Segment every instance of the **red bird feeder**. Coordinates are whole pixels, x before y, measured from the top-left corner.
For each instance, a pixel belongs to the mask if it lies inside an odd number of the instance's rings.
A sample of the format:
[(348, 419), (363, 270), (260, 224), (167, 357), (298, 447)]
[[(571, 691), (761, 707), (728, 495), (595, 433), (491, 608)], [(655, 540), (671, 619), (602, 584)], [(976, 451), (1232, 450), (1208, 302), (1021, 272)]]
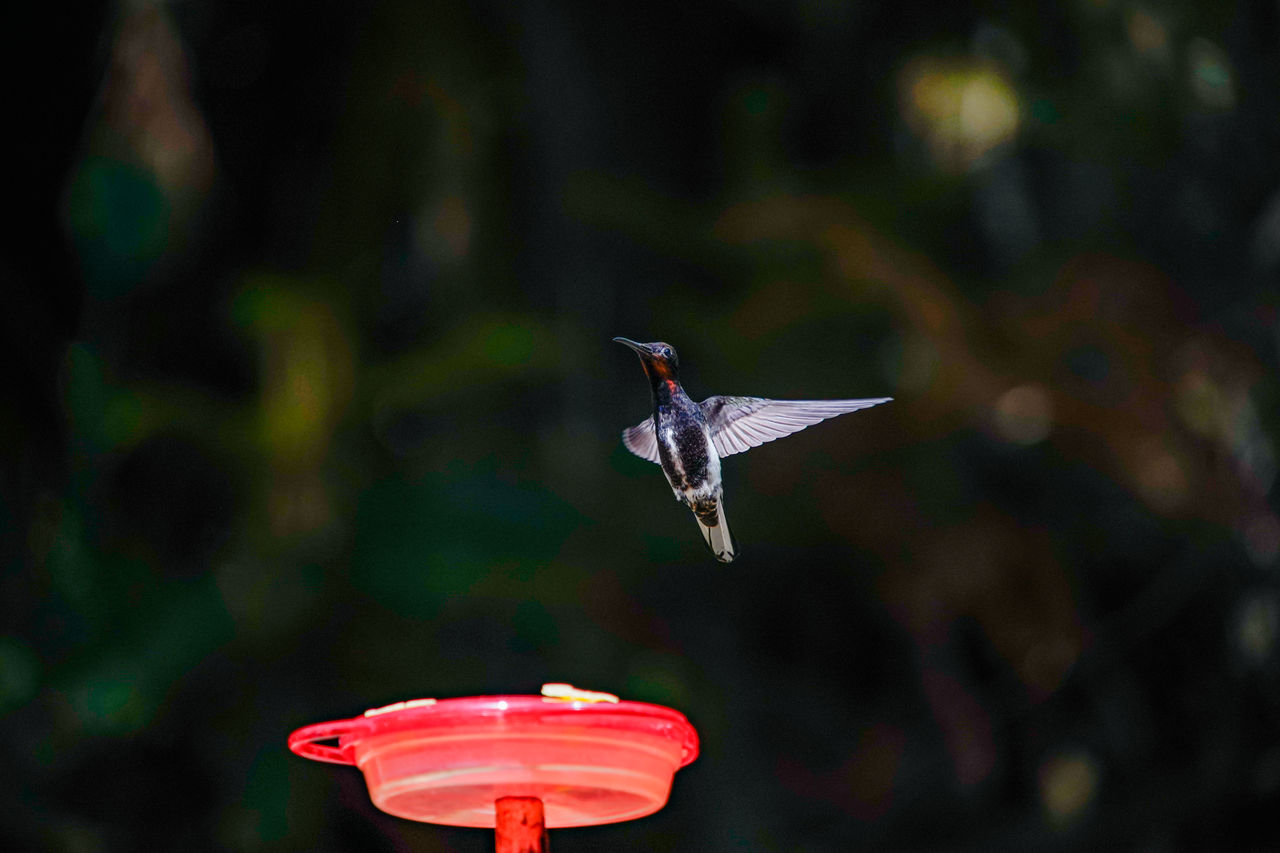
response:
[(368, 711), (360, 717), (305, 726), (289, 735), (289, 748), (298, 755), (316, 760), (357, 766), (363, 773), (375, 806), (402, 818), (444, 825), (495, 828), (498, 853), (545, 851), (545, 829), (613, 823), (642, 817), (658, 811), (668, 799), (675, 771), (698, 757), (697, 733), (685, 717), (673, 709), (575, 689), (567, 685), (545, 685), (543, 696), (493, 696), (404, 702)]

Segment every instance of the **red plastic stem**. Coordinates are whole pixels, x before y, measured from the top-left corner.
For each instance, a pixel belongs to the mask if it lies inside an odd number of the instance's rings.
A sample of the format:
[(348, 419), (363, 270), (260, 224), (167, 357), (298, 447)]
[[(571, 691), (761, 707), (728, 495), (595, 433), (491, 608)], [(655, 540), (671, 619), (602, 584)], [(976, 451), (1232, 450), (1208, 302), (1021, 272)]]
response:
[(502, 797), (495, 802), (496, 820), (495, 832), (497, 853), (546, 853), (549, 849), (542, 800), (532, 797)]

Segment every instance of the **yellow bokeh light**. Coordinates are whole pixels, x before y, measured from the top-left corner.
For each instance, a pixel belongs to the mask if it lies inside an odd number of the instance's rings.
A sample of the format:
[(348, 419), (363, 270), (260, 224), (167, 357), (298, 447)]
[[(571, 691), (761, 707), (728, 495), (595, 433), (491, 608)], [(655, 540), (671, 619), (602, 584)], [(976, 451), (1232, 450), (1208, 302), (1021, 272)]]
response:
[(1043, 805), (1052, 822), (1060, 824), (1068, 822), (1079, 816), (1094, 798), (1099, 780), (1098, 766), (1092, 756), (1084, 752), (1074, 752), (1056, 755), (1044, 763), (1040, 770), (1040, 791)]
[(991, 151), (1015, 138), (1020, 122), (1020, 110), (1016, 90), (1001, 69), (991, 62), (975, 58), (944, 59), (925, 57), (908, 62), (899, 76), (900, 105), (905, 121), (925, 142), (935, 165), (946, 172), (961, 172), (978, 165)]

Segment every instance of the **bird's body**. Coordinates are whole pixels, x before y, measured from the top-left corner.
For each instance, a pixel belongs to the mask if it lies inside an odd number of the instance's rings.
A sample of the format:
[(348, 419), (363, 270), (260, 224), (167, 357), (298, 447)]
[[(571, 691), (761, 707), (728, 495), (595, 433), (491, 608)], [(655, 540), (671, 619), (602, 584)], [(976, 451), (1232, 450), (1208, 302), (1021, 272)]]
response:
[(713, 442), (710, 427), (701, 407), (690, 399), (678, 382), (673, 379), (660, 382), (654, 388), (655, 413), (652, 419), (654, 436), (660, 465), (677, 499), (689, 506), (698, 520), (708, 544), (717, 555), (728, 554), (731, 560), (735, 550), (726, 522), (722, 527), (722, 491), (720, 459)]
[(677, 499), (692, 510), (708, 547), (721, 562), (732, 562), (738, 551), (725, 517), (720, 459), (796, 431), (830, 417), (885, 402), (892, 398), (818, 401), (779, 401), (762, 398), (713, 396), (697, 404), (688, 397), (677, 378), (678, 361), (674, 348), (661, 342), (643, 344), (624, 338), (613, 339), (637, 351), (650, 382), (654, 406), (653, 416), (623, 432), (624, 444), (635, 454), (660, 465)]

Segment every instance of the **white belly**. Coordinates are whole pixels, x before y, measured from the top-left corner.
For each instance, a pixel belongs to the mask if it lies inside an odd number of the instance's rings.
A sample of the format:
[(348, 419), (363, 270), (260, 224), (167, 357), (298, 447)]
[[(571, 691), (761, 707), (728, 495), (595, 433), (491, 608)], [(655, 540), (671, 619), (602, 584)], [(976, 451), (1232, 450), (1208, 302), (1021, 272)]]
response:
[(706, 447), (707, 463), (707, 477), (700, 486), (686, 488), (681, 485), (687, 480), (675, 439), (673, 430), (668, 427), (657, 430), (657, 439), (665, 448), (677, 478), (673, 480), (671, 475), (664, 467), (664, 472), (677, 500), (687, 504), (697, 500), (704, 500), (718, 495), (721, 489), (721, 465), (719, 457), (711, 440), (709, 429), (703, 427), (702, 431)]

